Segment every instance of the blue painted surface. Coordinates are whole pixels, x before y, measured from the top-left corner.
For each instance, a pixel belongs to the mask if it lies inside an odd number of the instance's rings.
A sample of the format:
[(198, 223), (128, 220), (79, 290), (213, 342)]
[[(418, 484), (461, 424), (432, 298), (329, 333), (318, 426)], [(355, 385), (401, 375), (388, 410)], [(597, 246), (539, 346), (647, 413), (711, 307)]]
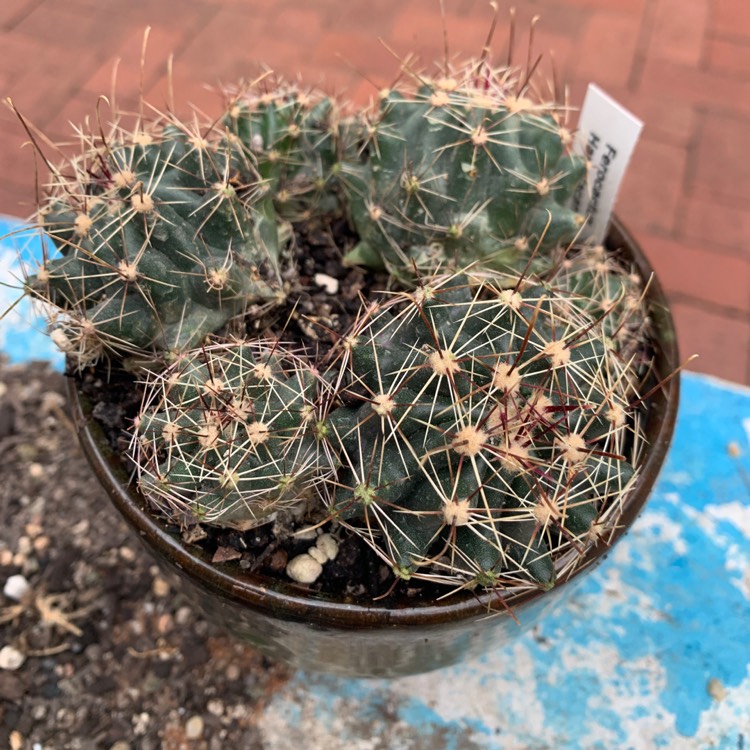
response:
[[(736, 750), (750, 743), (750, 391), (701, 376), (685, 375), (678, 427), (669, 460), (647, 509), (626, 538), (558, 611), (549, 615), (538, 628), (478, 660), (426, 675), (387, 681), (348, 680), (300, 673), (273, 697), (259, 724), (268, 750), (303, 747), (350, 748), (398, 748), (532, 750), (595, 750), (656, 748)], [(45, 323), (26, 302), (0, 323), (0, 348), (15, 361), (53, 357), (60, 367), (63, 360), (43, 334)], [(27, 263), (39, 262), (43, 250), (36, 234), (16, 233), (17, 223), (0, 220), (0, 310), (16, 299), (21, 271), (17, 254)]]
[[(29, 298), (23, 298), (0, 322), (0, 350), (13, 362), (22, 362), (30, 360), (50, 360), (58, 370), (62, 370), (64, 363), (63, 355), (56, 349), (45, 332), (47, 327), (47, 316), (39, 304), (33, 304)], [(38, 231), (30, 228), (19, 219), (0, 215), (0, 314), (9, 309), (21, 296), (21, 287), (24, 277), (24, 268), (31, 273), (43, 259), (43, 244)], [(50, 253), (50, 243), (47, 241), (47, 252)]]

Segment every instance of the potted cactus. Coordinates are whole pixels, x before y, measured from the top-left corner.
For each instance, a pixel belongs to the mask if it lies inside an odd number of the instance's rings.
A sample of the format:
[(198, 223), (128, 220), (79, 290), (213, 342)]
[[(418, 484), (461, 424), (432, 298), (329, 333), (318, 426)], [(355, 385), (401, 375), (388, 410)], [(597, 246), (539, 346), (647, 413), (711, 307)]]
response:
[(536, 95), (519, 71), (491, 68), (482, 60), (385, 91), (374, 107), (344, 116), (335, 99), (281, 83), (232, 91), (223, 116), (200, 128), (159, 113), (125, 131), (119, 112), (109, 134), (91, 134), (83, 151), (55, 172), (39, 215), (44, 234), (56, 249), (26, 281), (26, 292), (55, 306), (51, 334), (68, 356), (70, 399), (84, 450), (116, 507), (189, 596), (241, 638), (292, 664), (350, 674), (402, 674), (444, 666), (532, 622), (607, 552), (641, 509), (665, 456), (675, 416), (677, 396), (675, 333), (663, 295), (637, 245), (615, 221), (605, 249), (576, 242), (585, 220), (566, 205), (586, 174), (586, 161), (573, 153), (561, 106)]

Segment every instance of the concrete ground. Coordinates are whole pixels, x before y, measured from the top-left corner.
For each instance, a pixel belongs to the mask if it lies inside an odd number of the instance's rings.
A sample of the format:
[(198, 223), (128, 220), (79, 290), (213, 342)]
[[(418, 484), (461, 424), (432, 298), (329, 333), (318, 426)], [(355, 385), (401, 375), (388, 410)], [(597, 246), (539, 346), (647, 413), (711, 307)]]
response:
[[(587, 83), (594, 80), (646, 121), (646, 130), (623, 188), (618, 212), (644, 245), (673, 300), (684, 355), (698, 353), (701, 357), (690, 367), (739, 382), (750, 383), (750, 255), (744, 235), (750, 228), (750, 163), (745, 138), (750, 129), (750, 2), (736, 0), (516, 0), (521, 31), (535, 13), (542, 15), (535, 46), (538, 51), (553, 50), (560, 79), (569, 82), (573, 102), (580, 103)], [(189, 112), (188, 101), (208, 112), (218, 112), (218, 98), (203, 85), (254, 77), (262, 62), (285, 74), (344, 93), (359, 102), (396, 76), (399, 65), (390, 48), (401, 57), (414, 50), (426, 61), (442, 58), (443, 43), (438, 0), (180, 0), (152, 0), (145, 4), (110, 0), (4, 0), (0, 9), (0, 89), (29, 120), (55, 140), (71, 136), (70, 124), (94, 112), (97, 96), (109, 92), (113, 63), (119, 58), (118, 92), (120, 104), (136, 103), (141, 89), (152, 103), (163, 107), (166, 93), (166, 58), (174, 52), (174, 81), (179, 110)], [(0, 112), (0, 213), (25, 216), (34, 208), (33, 150), (21, 147), (26, 137), (14, 115), (4, 106)], [(450, 54), (463, 55), (480, 51), (492, 13), (485, 0), (444, 0)], [(141, 77), (139, 59), (145, 26), (152, 26), (147, 60)], [(496, 34), (496, 59), (501, 59), (508, 34), (503, 23)], [(500, 11), (504, 19), (510, 4), (502, 1)]]

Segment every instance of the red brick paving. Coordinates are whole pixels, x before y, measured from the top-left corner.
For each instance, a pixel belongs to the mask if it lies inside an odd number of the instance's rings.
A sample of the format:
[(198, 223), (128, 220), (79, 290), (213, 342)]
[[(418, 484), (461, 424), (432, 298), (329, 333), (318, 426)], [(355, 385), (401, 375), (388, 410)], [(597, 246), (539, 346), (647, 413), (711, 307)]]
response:
[[(537, 12), (542, 16), (536, 36), (538, 51), (553, 50), (560, 79), (566, 81), (577, 104), (589, 80), (599, 83), (646, 121), (646, 129), (623, 188), (618, 213), (641, 240), (672, 299), (684, 354), (700, 353), (693, 368), (750, 384), (750, 149), (750, 1), (741, 0), (515, 0), (521, 30)], [(286, 76), (297, 76), (362, 101), (397, 75), (398, 64), (379, 38), (401, 55), (416, 50), (429, 57), (443, 55), (438, 0), (180, 0), (152, 0), (148, 3), (103, 3), (99, 0), (4, 0), (0, 6), (0, 95), (11, 96), (25, 116), (56, 138), (70, 135), (69, 123), (93, 113), (97, 93), (109, 94), (112, 64), (120, 57), (118, 99), (130, 105), (138, 100), (140, 47), (144, 26), (153, 26), (143, 81), (145, 94), (159, 107), (166, 103), (166, 56), (175, 52), (175, 96), (186, 114), (188, 102), (212, 112), (218, 100), (204, 85), (253, 77), (265, 62)], [(20, 126), (8, 110), (0, 106), (0, 213), (30, 214), (34, 197), (32, 158)], [(477, 53), (489, 26), (490, 11), (485, 0), (445, 0), (451, 54)], [(507, 24), (502, 23), (495, 39), (496, 60), (506, 56)]]

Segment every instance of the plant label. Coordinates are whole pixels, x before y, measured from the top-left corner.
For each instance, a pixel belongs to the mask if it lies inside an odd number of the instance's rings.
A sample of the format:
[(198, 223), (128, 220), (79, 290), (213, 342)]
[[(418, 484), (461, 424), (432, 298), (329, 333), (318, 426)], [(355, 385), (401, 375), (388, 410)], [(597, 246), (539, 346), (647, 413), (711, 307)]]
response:
[(575, 151), (586, 156), (591, 165), (587, 182), (581, 186), (572, 198), (572, 209), (588, 217), (583, 236), (597, 243), (602, 243), (606, 235), (619, 189), (631, 157), (643, 127), (643, 122), (594, 84), (589, 84), (579, 120), (578, 137)]

